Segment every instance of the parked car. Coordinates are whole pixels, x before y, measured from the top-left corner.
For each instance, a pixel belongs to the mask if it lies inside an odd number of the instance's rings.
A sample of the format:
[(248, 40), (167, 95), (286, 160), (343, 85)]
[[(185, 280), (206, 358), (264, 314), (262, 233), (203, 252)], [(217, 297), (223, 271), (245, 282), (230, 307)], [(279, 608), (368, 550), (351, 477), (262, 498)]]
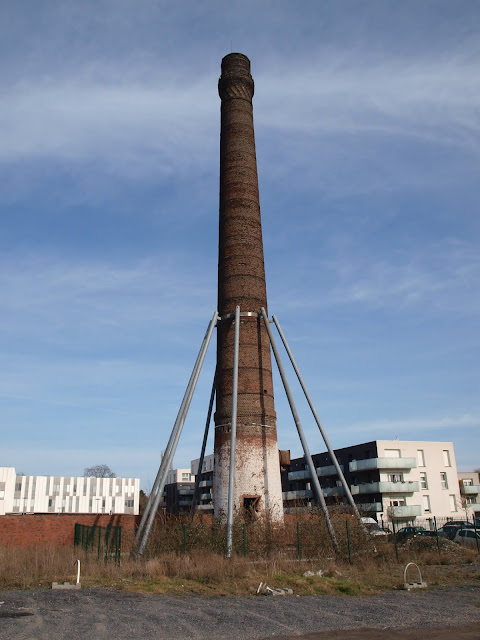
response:
[[(417, 536), (426, 537), (435, 537), (437, 536), (437, 532), (433, 530), (421, 530), (416, 533)], [(446, 538), (446, 534), (442, 531), (438, 530), (438, 535), (439, 537)]]
[(477, 543), (480, 547), (480, 533), (475, 531), (473, 528), (462, 528), (457, 531), (455, 536), (454, 541), (464, 546), (465, 546), (477, 549)]
[(397, 531), (396, 536), (396, 540), (399, 542), (405, 542), (409, 538), (414, 537), (421, 531), (425, 531), (425, 527), (418, 527), (410, 526), (408, 527), (404, 527)]
[(447, 521), (444, 526), (455, 526), (464, 527), (466, 528), (473, 527), (473, 522), (471, 522), (467, 520), (450, 520), (452, 521)]
[(457, 525), (449, 523), (439, 529), (439, 531), (445, 534), (449, 540), (454, 540), (456, 534), (460, 529), (465, 528), (473, 528), (473, 526), (470, 522), (468, 527), (465, 525)]

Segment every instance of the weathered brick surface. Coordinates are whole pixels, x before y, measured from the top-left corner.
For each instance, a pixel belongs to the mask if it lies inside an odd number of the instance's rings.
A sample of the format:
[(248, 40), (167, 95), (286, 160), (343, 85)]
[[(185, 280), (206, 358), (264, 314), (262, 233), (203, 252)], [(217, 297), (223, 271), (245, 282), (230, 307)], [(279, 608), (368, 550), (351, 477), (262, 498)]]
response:
[(0, 516), (0, 546), (63, 546), (74, 545), (74, 527), (76, 523), (90, 526), (95, 525), (105, 527), (109, 524), (122, 527), (122, 548), (128, 550), (132, 545), (135, 528), (135, 523), (138, 516), (121, 514), (114, 515), (80, 514), (29, 514), (25, 515), (12, 515)]
[[(221, 100), (219, 255), (218, 274), (218, 311), (222, 318), (217, 327), (217, 386), (215, 424), (215, 478), (214, 497), (216, 514), (225, 510), (228, 487), (228, 465), (232, 399), (234, 327), (233, 320), (225, 319), (226, 315), (234, 313), (237, 304), (242, 312), (252, 312), (259, 314), (263, 306), (267, 311), (267, 299), (257, 173), (252, 104), (254, 85), (250, 72), (250, 62), (243, 54), (233, 53), (222, 59), (222, 74), (219, 81), (219, 93)], [(281, 490), (278, 463), (276, 428), (270, 350), (267, 332), (261, 317), (242, 317), (240, 325), (240, 347), (238, 381), (237, 449), (235, 503), (237, 508), (242, 506), (242, 495), (261, 495), (261, 508), (274, 508), (281, 511)]]

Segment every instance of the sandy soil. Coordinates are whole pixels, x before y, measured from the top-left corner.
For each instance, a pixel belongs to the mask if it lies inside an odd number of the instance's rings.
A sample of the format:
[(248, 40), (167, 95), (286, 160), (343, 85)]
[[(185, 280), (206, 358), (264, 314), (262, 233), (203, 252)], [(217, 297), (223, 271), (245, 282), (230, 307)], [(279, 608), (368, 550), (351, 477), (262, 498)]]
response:
[(262, 639), (266, 638), (315, 640), (341, 638), (356, 640), (384, 638), (391, 640), (410, 640), (420, 638), (424, 640), (480, 640), (480, 587), (469, 586), (416, 591), (396, 591), (368, 597), (316, 596), (292, 596), (276, 597), (258, 596), (209, 598), (193, 596), (180, 597), (140, 594), (108, 589), (7, 591), (0, 592), (0, 640), (49, 640), (53, 638), (90, 638), (94, 640), (119, 640), (134, 638), (138, 640), (211, 640)]

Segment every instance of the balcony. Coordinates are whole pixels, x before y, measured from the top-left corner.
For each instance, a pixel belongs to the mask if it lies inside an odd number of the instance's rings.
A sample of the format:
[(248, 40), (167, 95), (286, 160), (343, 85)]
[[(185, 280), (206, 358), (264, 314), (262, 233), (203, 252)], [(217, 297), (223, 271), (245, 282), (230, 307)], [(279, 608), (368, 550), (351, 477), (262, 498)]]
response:
[[(304, 489), (306, 490), (301, 490), (282, 492), (283, 500), (289, 501), (292, 500), (301, 500), (310, 499), (315, 497), (313, 491), (310, 489)], [(325, 487), (327, 488), (322, 488), (322, 492), (325, 497), (342, 496), (344, 495), (344, 491), (343, 487)]]
[(422, 514), (422, 507), (419, 505), (405, 505), (401, 506), (396, 506), (388, 507), (388, 512), (392, 518), (409, 518), (423, 515)]
[[(310, 479), (310, 473), (308, 469), (293, 471), (288, 473), (288, 480), (295, 480)], [(329, 465), (316, 468), (317, 476), (324, 477), (322, 476), (337, 475), (337, 472), (334, 465)], [(344, 469), (343, 465), (339, 465), (342, 472), (342, 474)]]
[(367, 483), (350, 486), (352, 495), (366, 494), (371, 493), (394, 493), (407, 494), (417, 492), (419, 491), (419, 481), (400, 482), (378, 481), (380, 482)]
[(373, 503), (359, 503), (357, 504), (357, 508), (362, 512), (382, 512), (383, 510), (383, 506), (382, 502), (375, 502)]
[(464, 485), (460, 484), (460, 489), (462, 494), (465, 495), (475, 495), (480, 493), (480, 485)]
[(358, 460), (354, 460), (349, 463), (349, 470), (352, 472), (366, 471), (379, 469), (380, 470), (386, 469), (401, 470), (409, 470), (417, 466), (417, 462), (415, 458), (394, 458), (380, 457), (378, 458), (374, 458)]

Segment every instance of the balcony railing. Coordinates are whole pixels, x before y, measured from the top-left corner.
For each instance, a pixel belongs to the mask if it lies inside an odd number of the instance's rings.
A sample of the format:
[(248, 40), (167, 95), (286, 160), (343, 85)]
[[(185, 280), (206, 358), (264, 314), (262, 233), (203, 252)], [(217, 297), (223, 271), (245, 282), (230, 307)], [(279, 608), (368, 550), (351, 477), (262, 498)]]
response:
[[(310, 473), (308, 469), (293, 471), (288, 473), (288, 480), (295, 480), (310, 479)], [(324, 477), (322, 476), (337, 475), (336, 469), (334, 465), (325, 466), (317, 467), (316, 470), (317, 476)], [(339, 465), (342, 472), (342, 474), (344, 469), (343, 465)]]
[(396, 506), (388, 507), (388, 511), (392, 518), (404, 518), (420, 516), (422, 515), (422, 507), (419, 505), (404, 505), (402, 506)]
[(461, 493), (465, 495), (475, 495), (480, 493), (480, 485), (464, 485), (460, 484)]
[(377, 457), (379, 458), (374, 458), (358, 460), (354, 460), (349, 463), (349, 471), (354, 472), (365, 471), (378, 469), (382, 470), (387, 469), (403, 470), (415, 468), (417, 466), (417, 462), (415, 458), (399, 458)]
[[(288, 491), (282, 493), (283, 499), (287, 501), (294, 500), (303, 500), (308, 499), (314, 497), (313, 491), (310, 489), (305, 489), (303, 490)], [(340, 496), (344, 495), (344, 487), (326, 487), (322, 488), (322, 492), (325, 497)]]
[(373, 503), (358, 503), (357, 505), (358, 509), (362, 512), (381, 512), (383, 511), (383, 507), (382, 502), (375, 502)]
[(405, 494), (417, 492), (419, 491), (419, 481), (400, 482), (378, 481), (380, 482), (366, 483), (351, 486), (351, 491), (352, 495), (375, 493), (398, 493)]

